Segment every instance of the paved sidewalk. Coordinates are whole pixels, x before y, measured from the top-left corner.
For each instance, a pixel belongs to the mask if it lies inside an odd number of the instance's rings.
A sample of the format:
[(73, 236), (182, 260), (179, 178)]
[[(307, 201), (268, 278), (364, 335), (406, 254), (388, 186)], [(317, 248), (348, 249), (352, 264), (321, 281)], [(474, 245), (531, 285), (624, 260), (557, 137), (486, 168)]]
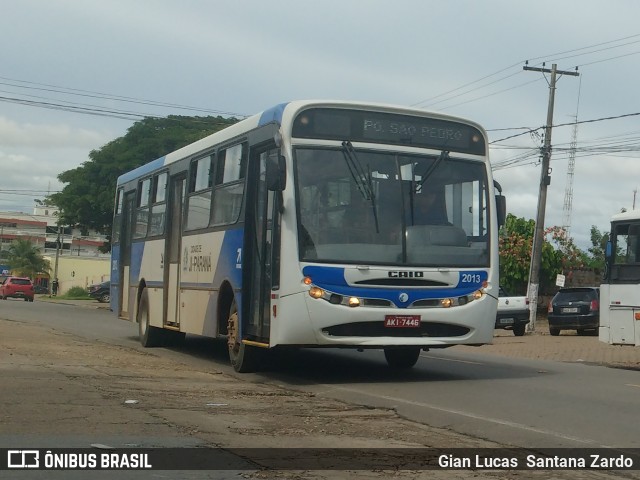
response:
[(640, 347), (615, 345), (609, 345), (599, 341), (598, 336), (580, 336), (574, 331), (561, 331), (560, 336), (550, 336), (548, 328), (548, 324), (544, 316), (539, 315), (536, 321), (536, 331), (521, 337), (514, 336), (512, 332), (503, 330), (495, 330), (494, 344), (477, 347), (454, 347), (458, 349), (469, 349), (469, 351), (494, 354), (504, 356), (570, 362), (579, 362), (640, 370)]

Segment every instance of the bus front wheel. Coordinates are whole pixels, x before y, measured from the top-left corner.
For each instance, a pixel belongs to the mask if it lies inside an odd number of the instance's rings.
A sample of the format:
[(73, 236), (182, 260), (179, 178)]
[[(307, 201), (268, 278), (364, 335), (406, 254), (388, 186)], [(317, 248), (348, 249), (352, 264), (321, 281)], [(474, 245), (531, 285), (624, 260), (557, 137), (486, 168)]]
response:
[(231, 304), (230, 308), (227, 328), (228, 332), (227, 342), (230, 361), (235, 371), (242, 373), (255, 372), (259, 362), (259, 356), (260, 352), (254, 347), (242, 343), (240, 336), (239, 325), (239, 319), (237, 307), (235, 300)]
[(416, 363), (419, 357), (420, 352), (420, 348), (385, 348), (384, 353), (387, 363), (391, 368), (402, 369), (407, 369), (413, 367)]

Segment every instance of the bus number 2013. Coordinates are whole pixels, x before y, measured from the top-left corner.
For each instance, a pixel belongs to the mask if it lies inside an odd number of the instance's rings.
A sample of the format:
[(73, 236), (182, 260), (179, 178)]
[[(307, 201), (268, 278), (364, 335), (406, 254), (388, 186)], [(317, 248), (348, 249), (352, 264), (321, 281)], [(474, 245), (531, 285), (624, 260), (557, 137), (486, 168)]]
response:
[(477, 284), (481, 283), (481, 276), (478, 274), (472, 274), (464, 273), (463, 275), (462, 273), (461, 283), (468, 283)]

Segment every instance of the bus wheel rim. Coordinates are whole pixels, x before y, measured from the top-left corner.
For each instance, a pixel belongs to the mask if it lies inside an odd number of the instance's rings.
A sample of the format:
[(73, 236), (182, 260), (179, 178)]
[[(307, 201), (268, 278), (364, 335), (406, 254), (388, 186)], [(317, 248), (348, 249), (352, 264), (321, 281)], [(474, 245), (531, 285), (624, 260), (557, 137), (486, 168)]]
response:
[(236, 311), (230, 315), (228, 322), (228, 348), (231, 353), (235, 354), (239, 351), (238, 333), (238, 315)]

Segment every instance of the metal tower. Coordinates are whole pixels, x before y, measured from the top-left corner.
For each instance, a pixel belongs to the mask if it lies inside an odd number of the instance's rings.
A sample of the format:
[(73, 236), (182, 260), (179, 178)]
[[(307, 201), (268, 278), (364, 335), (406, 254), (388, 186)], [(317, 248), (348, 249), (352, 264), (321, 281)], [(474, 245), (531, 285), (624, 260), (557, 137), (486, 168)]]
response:
[(577, 115), (576, 116), (572, 134), (572, 138), (570, 146), (565, 192), (563, 211), (563, 220), (562, 227), (568, 239), (570, 235), (572, 207), (573, 187), (573, 182), (575, 167), (575, 158), (577, 142), (577, 132), (578, 128)]

